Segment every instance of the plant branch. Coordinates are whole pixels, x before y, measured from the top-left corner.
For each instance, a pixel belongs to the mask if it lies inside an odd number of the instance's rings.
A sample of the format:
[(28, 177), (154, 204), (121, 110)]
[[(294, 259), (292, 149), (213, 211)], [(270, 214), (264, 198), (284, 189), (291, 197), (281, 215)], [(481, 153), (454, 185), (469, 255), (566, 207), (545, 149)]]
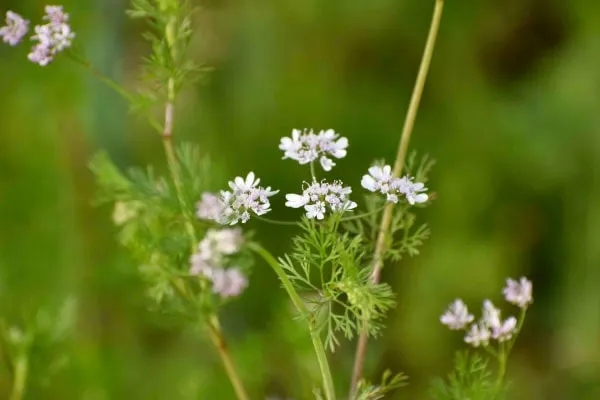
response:
[(26, 354), (19, 354), (16, 359), (14, 366), (14, 375), (12, 391), (10, 396), (10, 400), (20, 400), (23, 398), (25, 391), (28, 374), (29, 361)]
[[(196, 234), (186, 200), (183, 194), (183, 189), (179, 174), (179, 164), (174, 150), (172, 140), (176, 94), (175, 81), (175, 77), (170, 77), (167, 82), (167, 88), (164, 118), (164, 127), (162, 133), (163, 143), (170, 173), (176, 190), (178, 201), (185, 219), (185, 225), (190, 237), (192, 253), (197, 243)], [(206, 326), (212, 341), (222, 361), (226, 373), (234, 389), (238, 400), (249, 400), (248, 396), (227, 349), (226, 343), (217, 315), (211, 315), (206, 322)], [(166, 40), (171, 50), (171, 57), (175, 57), (175, 52), (174, 47), (177, 18), (173, 16), (167, 25), (165, 33)], [(190, 301), (184, 282), (180, 287), (180, 282), (175, 282), (175, 286), (182, 296)]]
[(327, 400), (335, 400), (335, 392), (331, 373), (323, 343), (316, 326), (315, 322), (300, 296), (298, 294), (289, 278), (277, 260), (265, 249), (257, 243), (250, 243), (249, 248), (255, 252), (265, 260), (272, 268), (280, 280), (284, 288), (287, 292), (292, 302), (300, 314), (302, 318), (308, 321), (310, 335), (317, 358), (322, 377), (325, 394)]
[(210, 337), (221, 358), (223, 365), (236, 394), (238, 400), (250, 400), (245, 390), (243, 383), (237, 373), (237, 371), (231, 358), (228, 351), (227, 344), (220, 328), (218, 319), (215, 314), (207, 320), (206, 326)]
[[(413, 91), (403, 128), (393, 171), (394, 176), (400, 176), (406, 157), (411, 135), (414, 125), (427, 76), (432, 57), (439, 28), (444, 4), (444, 0), (436, 0), (432, 19), (418, 74)], [(386, 241), (391, 223), (393, 214), (393, 203), (389, 203), (384, 210), (380, 225), (374, 254), (371, 279), (375, 284), (379, 282), (384, 257)], [(363, 327), (357, 345), (351, 385), (351, 396), (356, 392), (357, 385), (362, 375), (367, 343), (367, 332)]]

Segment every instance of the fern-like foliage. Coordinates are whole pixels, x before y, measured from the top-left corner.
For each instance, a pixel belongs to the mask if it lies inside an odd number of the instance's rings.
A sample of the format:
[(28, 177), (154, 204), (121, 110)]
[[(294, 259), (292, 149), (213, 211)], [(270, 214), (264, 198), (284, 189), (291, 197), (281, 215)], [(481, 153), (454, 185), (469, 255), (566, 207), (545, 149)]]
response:
[(167, 99), (167, 88), (172, 85), (173, 93), (178, 93), (184, 85), (192, 84), (204, 76), (210, 70), (189, 58), (189, 47), (192, 36), (192, 16), (196, 10), (189, 0), (132, 0), (130, 9), (126, 12), (131, 18), (142, 19), (147, 22), (149, 28), (142, 36), (150, 43), (152, 51), (143, 61), (143, 72), (142, 76), (145, 87), (140, 90), (133, 105), (134, 109), (146, 109), (157, 104), (164, 104)]
[[(194, 216), (195, 203), (210, 185), (210, 163), (202, 158), (197, 149), (190, 145), (185, 144), (177, 148), (178, 166), (178, 175), (184, 189), (179, 195), (171, 180), (157, 174), (153, 168), (132, 168), (122, 173), (110, 159), (107, 154), (102, 152), (93, 157), (90, 163), (90, 168), (95, 175), (99, 186), (98, 203), (114, 203), (113, 219), (119, 230), (119, 240), (139, 265), (141, 274), (148, 284), (148, 293), (157, 305), (168, 301), (177, 308), (182, 309), (174, 292), (182, 286), (176, 284), (177, 280), (187, 278), (191, 253), (198, 240), (211, 225), (197, 220)], [(190, 223), (194, 225), (198, 238), (192, 238), (185, 227)], [(195, 278), (190, 284), (201, 284)]]
[(332, 352), (339, 344), (338, 333), (342, 333), (346, 338), (351, 339), (359, 329), (365, 328), (370, 335), (375, 336), (381, 329), (381, 321), (387, 310), (395, 304), (394, 295), (389, 285), (383, 283), (375, 284), (370, 279), (370, 265), (366, 261), (362, 237), (338, 232), (340, 215), (335, 215), (321, 223), (304, 218), (300, 224), (302, 233), (294, 238), (292, 252), (279, 260), (281, 265), (297, 288), (302, 294), (325, 336), (325, 344)]
[(475, 353), (470, 353), (466, 352), (458, 352), (455, 357), (454, 368), (446, 379), (439, 378), (434, 380), (430, 389), (430, 395), (433, 400), (483, 400), (498, 399), (492, 375), (488, 365), (488, 361)]
[(390, 370), (386, 370), (383, 375), (380, 384), (372, 384), (365, 380), (359, 382), (354, 400), (378, 400), (383, 398), (392, 391), (404, 386), (408, 385), (408, 376), (402, 373), (393, 374)]

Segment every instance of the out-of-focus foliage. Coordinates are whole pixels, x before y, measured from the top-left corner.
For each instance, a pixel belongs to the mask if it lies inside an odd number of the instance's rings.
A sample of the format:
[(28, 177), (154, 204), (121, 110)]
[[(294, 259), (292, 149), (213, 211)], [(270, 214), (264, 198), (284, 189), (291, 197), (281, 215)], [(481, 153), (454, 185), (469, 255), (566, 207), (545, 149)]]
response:
[[(431, 375), (447, 375), (458, 340), (437, 322), (446, 304), (458, 295), (465, 299), (500, 298), (497, 289), (506, 276), (526, 275), (533, 280), (535, 301), (508, 367), (512, 390), (522, 399), (595, 399), (600, 397), (600, 246), (600, 86), (599, 5), (593, 0), (448, 0), (429, 78), (410, 147), (437, 160), (428, 185), (437, 196), (430, 208), (416, 211), (432, 232), (418, 257), (406, 257), (384, 270), (384, 280), (396, 287), (398, 305), (381, 337), (372, 341), (367, 366), (369, 377), (378, 377), (385, 368), (408, 373), (411, 382), (389, 398), (425, 399)], [(110, 209), (90, 206), (96, 187), (86, 165), (97, 148), (104, 148), (121, 168), (165, 163), (159, 138), (143, 120), (129, 118), (126, 103), (76, 65), (61, 57), (45, 69), (27, 62), (27, 47), (0, 46), (0, 286), (4, 319), (18, 321), (41, 305), (58, 303), (71, 294), (79, 299), (69, 361), (45, 386), (35, 382), (28, 392), (31, 399), (164, 399), (233, 398), (217, 357), (202, 334), (147, 310), (137, 266), (116, 243)], [(305, 177), (300, 170), (280, 162), (279, 139), (295, 127), (334, 128), (350, 140), (349, 154), (335, 169), (354, 188), (375, 157), (392, 161), (434, 3), (421, 0), (373, 0), (360, 2), (270, 0), (261, 2), (197, 2), (203, 9), (192, 22), (200, 27), (188, 45), (195, 58), (215, 68), (207, 85), (185, 92), (177, 108), (174, 138), (193, 142), (231, 177), (252, 169), (282, 193), (293, 193)], [(288, 318), (290, 306), (270, 268), (257, 264), (243, 300), (224, 308), (224, 325), (233, 355), (254, 399), (272, 395), (309, 399), (319, 372), (307, 336)], [(138, 86), (139, 59), (151, 51), (140, 35), (144, 27), (125, 18), (126, 0), (64, 0), (80, 45), (97, 68), (131, 88)], [(289, 230), (251, 221), (258, 237), (283, 255), (291, 246), (282, 239)], [(334, 377), (340, 393), (348, 388), (353, 345), (339, 347), (332, 358), (333, 370), (348, 372)], [(0, 12), (11, 10), (41, 18), (44, 4), (36, 0), (0, 0)], [(0, 365), (0, 399), (10, 390), (10, 370)], [(288, 217), (282, 196), (272, 202), (274, 217)]]

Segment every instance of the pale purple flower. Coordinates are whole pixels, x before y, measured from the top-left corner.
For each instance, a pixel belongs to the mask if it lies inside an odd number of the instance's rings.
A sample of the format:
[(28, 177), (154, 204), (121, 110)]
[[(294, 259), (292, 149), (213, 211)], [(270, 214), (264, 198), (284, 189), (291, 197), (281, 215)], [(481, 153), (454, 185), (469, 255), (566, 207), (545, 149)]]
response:
[(403, 193), (404, 193), (409, 204), (413, 205), (419, 203), (425, 203), (428, 199), (428, 195), (425, 193), (421, 193), (427, 190), (424, 186), (424, 184), (419, 182), (414, 183), (408, 178), (406, 177), (401, 179), (407, 179), (407, 183)]
[(231, 229), (229, 228), (219, 229), (220, 230), (210, 229), (208, 230), (205, 238), (203, 241), (209, 242), (211, 246), (217, 252), (224, 255), (230, 255), (238, 252), (243, 244), (244, 238), (241, 229), (237, 228)]
[(478, 347), (482, 345), (485, 346), (488, 344), (491, 334), (489, 329), (484, 322), (472, 324), (466, 335), (464, 339), (466, 343), (470, 344), (475, 347)]
[(254, 172), (250, 172), (245, 179), (241, 177), (237, 177), (228, 183), (232, 191), (221, 191), (221, 201), (223, 205), (223, 210), (219, 222), (233, 225), (239, 222), (246, 223), (250, 218), (252, 213), (260, 216), (270, 212), (270, 203), (268, 198), (278, 193), (278, 190), (273, 190), (269, 187), (266, 188), (258, 186), (260, 179), (255, 178)]
[(0, 28), (0, 36), (4, 42), (12, 46), (16, 46), (22, 39), (27, 33), (29, 29), (29, 21), (26, 20), (18, 14), (11, 11), (6, 11), (6, 25)]
[(442, 324), (446, 325), (452, 330), (459, 330), (465, 328), (466, 325), (470, 323), (474, 320), (474, 316), (469, 313), (467, 307), (464, 302), (460, 299), (456, 299), (448, 308), (445, 313), (441, 316), (440, 320)]
[(351, 210), (357, 207), (357, 204), (349, 199), (348, 196), (352, 191), (350, 187), (344, 187), (342, 181), (335, 181), (331, 184), (324, 181), (320, 182), (313, 181), (311, 184), (305, 182), (304, 189), (302, 194), (286, 194), (286, 206), (293, 208), (304, 208), (309, 219), (323, 220), (328, 209), (332, 212), (343, 212)]
[(311, 130), (304, 129), (303, 131), (293, 128), (291, 137), (282, 137), (279, 148), (284, 151), (284, 159), (292, 159), (297, 161), (302, 165), (316, 161), (318, 159), (324, 171), (329, 171), (336, 165), (330, 157), (334, 157), (338, 159), (345, 157), (347, 153), (348, 141), (346, 137), (340, 137), (333, 129), (323, 130), (316, 134)]
[(218, 195), (210, 192), (206, 192), (202, 194), (201, 202), (200, 200), (196, 205), (196, 213), (197, 217), (201, 219), (218, 221), (221, 217), (223, 213), (224, 209), (224, 205), (221, 201)]
[(497, 329), (502, 325), (500, 317), (501, 311), (493, 305), (493, 303), (489, 300), (485, 300), (483, 304), (483, 313), (482, 320), (489, 328), (493, 330)]
[(213, 270), (213, 266), (210, 264), (211, 260), (211, 254), (204, 252), (199, 252), (193, 254), (190, 259), (191, 266), (189, 271), (190, 275), (199, 276), (197, 275), (202, 275), (210, 277), (211, 271)]
[(222, 298), (236, 296), (240, 294), (247, 285), (247, 280), (238, 268), (222, 268), (228, 261), (227, 257), (236, 253), (240, 250), (243, 243), (243, 237), (240, 229), (233, 229), (226, 228), (217, 230), (210, 228), (198, 246), (198, 251), (191, 256), (190, 261), (191, 266), (189, 273), (192, 275), (201, 275), (208, 279), (212, 284), (212, 289), (214, 293), (219, 294)]
[(497, 327), (492, 330), (492, 337), (500, 342), (502, 342), (511, 339), (516, 330), (517, 321), (516, 318), (512, 316), (508, 318)]
[(492, 301), (486, 300), (484, 301), (483, 310), (482, 323), (490, 329), (492, 338), (500, 341), (504, 341), (510, 339), (516, 328), (516, 318), (512, 317), (507, 318), (504, 322), (501, 318), (501, 311), (493, 305)]
[(28, 57), (29, 60), (42, 66), (49, 64), (57, 54), (70, 47), (75, 37), (75, 33), (73, 33), (69, 24), (69, 15), (63, 11), (63, 6), (49, 6), (45, 7), (46, 15), (42, 18), (47, 24), (34, 26), (35, 34), (31, 39), (38, 42), (32, 49)]
[(401, 196), (405, 197), (409, 204), (413, 205), (417, 203), (422, 203), (428, 201), (428, 195), (422, 192), (427, 191), (423, 183), (415, 183), (407, 176), (400, 178), (393, 177), (391, 167), (392, 166), (387, 165), (383, 166), (373, 166), (369, 168), (369, 174), (362, 176), (361, 185), (366, 189), (372, 192), (379, 192), (386, 195), (387, 201), (394, 203), (398, 202)]
[(211, 279), (213, 284), (212, 288), (213, 292), (221, 296), (222, 298), (235, 297), (241, 294), (248, 284), (247, 278), (244, 275), (238, 268), (231, 268), (227, 269), (213, 269)]
[(532, 283), (526, 277), (521, 277), (519, 282), (512, 279), (507, 279), (507, 286), (503, 289), (503, 293), (507, 301), (520, 307), (521, 308), (525, 308), (533, 302), (532, 293)]

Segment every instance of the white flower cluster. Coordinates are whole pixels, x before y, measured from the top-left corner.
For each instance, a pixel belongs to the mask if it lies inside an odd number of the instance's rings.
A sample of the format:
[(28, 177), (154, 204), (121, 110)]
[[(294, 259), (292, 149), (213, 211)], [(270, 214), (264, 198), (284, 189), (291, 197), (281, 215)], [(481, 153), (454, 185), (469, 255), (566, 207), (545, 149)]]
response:
[(361, 184), (364, 188), (372, 192), (379, 192), (387, 196), (388, 201), (394, 203), (398, 202), (400, 196), (404, 196), (409, 204), (413, 205), (417, 203), (422, 203), (428, 201), (428, 195), (422, 192), (427, 191), (423, 183), (415, 183), (407, 175), (401, 178), (393, 177), (390, 165), (386, 165), (382, 167), (376, 166), (369, 168), (369, 174), (362, 177)]
[(221, 191), (222, 212), (218, 222), (233, 225), (240, 221), (245, 224), (250, 218), (252, 213), (260, 216), (270, 211), (270, 203), (268, 198), (278, 193), (278, 190), (273, 190), (269, 187), (265, 188), (258, 186), (260, 179), (255, 179), (254, 173), (250, 172), (244, 180), (242, 177), (236, 177), (234, 181), (229, 182), (230, 191)]
[(39, 43), (33, 47), (32, 52), (28, 55), (29, 60), (42, 66), (49, 64), (54, 58), (56, 54), (71, 46), (72, 42), (75, 37), (75, 34), (68, 23), (69, 19), (69, 15), (63, 11), (63, 6), (45, 6), (46, 15), (42, 19), (48, 23), (41, 25), (35, 26), (35, 35), (31, 38)]
[(16, 46), (22, 39), (27, 33), (29, 29), (29, 22), (19, 15), (11, 11), (7, 11), (6, 16), (6, 26), (0, 27), (0, 36), (4, 42), (12, 46)]
[[(491, 301), (485, 300), (483, 304), (482, 318), (470, 326), (464, 338), (465, 342), (475, 347), (483, 346), (487, 346), (490, 340), (492, 339), (502, 342), (509, 340), (517, 333), (517, 319), (512, 316), (503, 321), (501, 318), (501, 311), (493, 305)], [(508, 278), (506, 287), (502, 290), (507, 301), (518, 306), (524, 310), (532, 301), (532, 283), (522, 276), (520, 283)], [(467, 307), (462, 300), (458, 299), (452, 303), (444, 314), (440, 318), (441, 323), (448, 326), (451, 330), (462, 330), (467, 328), (467, 325), (474, 321), (474, 316), (470, 314)]]
[(298, 208), (303, 207), (306, 211), (306, 216), (310, 219), (315, 219), (322, 220), (328, 208), (332, 212), (342, 212), (356, 208), (358, 204), (349, 200), (348, 196), (352, 191), (350, 187), (344, 187), (341, 181), (335, 181), (331, 183), (313, 181), (313, 183), (309, 184), (305, 183), (305, 187), (302, 194), (286, 194), (287, 201), (285, 205), (292, 208)]
[(282, 138), (279, 148), (284, 151), (284, 155), (283, 159), (292, 159), (297, 161), (302, 165), (311, 163), (318, 159), (324, 171), (330, 171), (335, 164), (330, 156), (340, 159), (346, 156), (347, 152), (348, 142), (347, 138), (341, 137), (333, 129), (323, 130), (316, 134), (311, 130), (303, 130), (293, 129), (291, 138), (287, 137)]
[(233, 267), (226, 269), (222, 267), (226, 261), (226, 257), (237, 253), (240, 249), (243, 243), (243, 236), (240, 229), (230, 229), (226, 228), (218, 230), (209, 229), (206, 234), (205, 238), (201, 241), (198, 247), (198, 252), (192, 255), (190, 273), (192, 275), (202, 275), (209, 279), (212, 283), (212, 291), (223, 298), (238, 296), (246, 288), (248, 283), (246, 278), (239, 268)]
[[(70, 47), (75, 36), (69, 24), (69, 15), (63, 11), (63, 6), (49, 5), (45, 7), (45, 14), (43, 18), (44, 24), (34, 26), (35, 33), (30, 39), (38, 42), (32, 49), (28, 56), (29, 60), (42, 66), (45, 66), (51, 62), (57, 54)], [(6, 26), (0, 28), (0, 37), (2, 37), (3, 41), (13, 46), (17, 45), (27, 33), (29, 29), (29, 22), (19, 15), (9, 10), (6, 15)]]

